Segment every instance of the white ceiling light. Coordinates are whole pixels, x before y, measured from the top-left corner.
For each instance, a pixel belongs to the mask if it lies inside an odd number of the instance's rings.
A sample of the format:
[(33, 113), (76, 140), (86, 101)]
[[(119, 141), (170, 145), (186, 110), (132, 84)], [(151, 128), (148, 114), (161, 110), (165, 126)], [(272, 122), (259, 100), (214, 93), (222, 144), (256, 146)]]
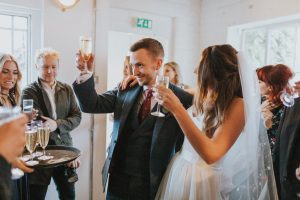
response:
[(79, 1), (80, 0), (54, 0), (55, 4), (59, 6), (62, 10), (62, 11), (66, 11), (64, 10), (69, 9), (75, 6)]

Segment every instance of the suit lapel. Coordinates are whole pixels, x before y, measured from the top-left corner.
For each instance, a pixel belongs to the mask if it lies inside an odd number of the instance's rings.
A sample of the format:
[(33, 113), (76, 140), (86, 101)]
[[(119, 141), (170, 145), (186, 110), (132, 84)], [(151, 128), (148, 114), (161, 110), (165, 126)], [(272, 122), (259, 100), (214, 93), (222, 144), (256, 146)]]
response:
[[(165, 117), (155, 117), (157, 118), (156, 121), (153, 132), (151, 146), (151, 148), (150, 155), (152, 151), (154, 146), (155, 146), (156, 140), (158, 139), (159, 135), (158, 135), (160, 132), (166, 119), (171, 116), (171, 113), (168, 112), (163, 114), (165, 114)], [(154, 107), (151, 112), (158, 110), (157, 109), (157, 107), (158, 103), (156, 103)], [(173, 89), (174, 89), (171, 84), (170, 87), (170, 88), (174, 93)], [(162, 113), (163, 108), (161, 105), (160, 110)]]
[(123, 103), (122, 106), (122, 113), (120, 121), (120, 124), (119, 133), (123, 131), (124, 126), (129, 113), (131, 110), (134, 104), (138, 99), (142, 88), (143, 87), (139, 86), (135, 88), (134, 89), (127, 92)]

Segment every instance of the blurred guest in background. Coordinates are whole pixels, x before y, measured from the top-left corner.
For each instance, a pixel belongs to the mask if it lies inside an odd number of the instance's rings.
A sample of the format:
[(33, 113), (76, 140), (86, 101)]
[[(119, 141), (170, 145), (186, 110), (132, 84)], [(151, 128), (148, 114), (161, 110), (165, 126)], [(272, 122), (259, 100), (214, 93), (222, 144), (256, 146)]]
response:
[(28, 120), (25, 115), (21, 115), (21, 116), (15, 119), (0, 125), (0, 181), (0, 199), (8, 200), (12, 199), (12, 182), (11, 165), (17, 162), (18, 158), (21, 154), (24, 148), (25, 142), (25, 134), (24, 136), (25, 129), (25, 125)]
[[(46, 48), (37, 51), (36, 60), (36, 69), (38, 73), (38, 80), (32, 83), (22, 91), (22, 99), (33, 99), (34, 104), (34, 108), (38, 110), (42, 118), (49, 124), (51, 131), (49, 143), (51, 145), (61, 145), (72, 146), (72, 139), (69, 132), (75, 129), (80, 124), (81, 118), (81, 112), (76, 102), (72, 88), (66, 84), (56, 80), (59, 64), (59, 56), (58, 52), (50, 48)], [(75, 189), (74, 182), (69, 182), (68, 172), (69, 168), (76, 168), (80, 165), (77, 160), (68, 164), (68, 167), (64, 166), (59, 166), (54, 168), (42, 169), (36, 169), (34, 173), (30, 174), (29, 179), (29, 183), (30, 199), (37, 200), (43, 199), (45, 198), (48, 186), (52, 177), (56, 185), (60, 200), (61, 199), (75, 199)]]
[(132, 66), (130, 62), (130, 56), (126, 56), (124, 61), (123, 72), (123, 79), (127, 78), (128, 76), (133, 75)]
[(274, 150), (274, 146), (278, 135), (278, 129), (279, 123), (283, 113), (283, 104), (281, 101), (280, 96), (284, 89), (288, 88), (288, 82), (293, 76), (291, 69), (285, 65), (281, 64), (275, 65), (268, 65), (261, 68), (257, 69), (257, 75), (259, 80), (260, 90), (262, 98), (262, 103), (261, 107), (264, 124), (267, 130), (271, 150), (272, 154)]
[[(290, 107), (285, 107), (283, 116), (278, 129), (279, 135), (275, 146), (274, 153), (274, 168), (276, 180), (278, 191), (282, 200), (298, 200), (300, 197), (300, 176), (299, 172), (300, 160), (300, 98), (296, 98), (294, 106)], [(295, 90), (300, 94), (300, 81), (296, 82)]]
[(189, 88), (189, 86), (182, 83), (180, 69), (179, 65), (176, 62), (172, 61), (165, 64), (164, 64), (163, 68), (163, 72), (164, 76), (168, 76), (171, 83), (172, 83), (183, 89), (185, 89)]

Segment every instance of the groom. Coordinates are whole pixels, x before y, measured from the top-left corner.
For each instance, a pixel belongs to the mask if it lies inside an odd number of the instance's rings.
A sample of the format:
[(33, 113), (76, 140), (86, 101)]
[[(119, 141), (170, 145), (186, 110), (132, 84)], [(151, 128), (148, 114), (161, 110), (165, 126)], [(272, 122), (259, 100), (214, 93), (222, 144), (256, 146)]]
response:
[[(151, 38), (146, 38), (138, 41), (131, 46), (130, 50), (132, 53), (131, 60), (134, 75), (137, 79), (139, 84), (132, 87), (124, 91), (118, 88), (98, 95), (95, 90), (94, 80), (91, 73), (92, 69), (93, 57), (88, 62), (88, 69), (84, 68), (82, 56), (78, 54), (77, 61), (78, 67), (81, 71), (81, 75), (73, 85), (76, 94), (83, 112), (92, 113), (114, 113), (114, 122), (111, 142), (108, 151), (108, 156), (105, 162), (102, 173), (102, 181), (104, 189), (105, 187), (108, 175), (110, 174), (106, 199), (135, 199), (140, 200), (147, 199), (154, 199), (161, 180), (169, 162), (175, 152), (175, 146), (178, 145), (178, 140), (183, 134), (177, 122), (173, 116), (168, 113), (163, 117), (156, 117), (149, 114), (152, 111), (156, 110), (157, 105), (152, 94), (152, 89), (155, 84), (156, 76), (163, 62), (164, 52), (163, 47), (159, 41)], [(170, 84), (169, 88), (176, 94), (186, 109), (192, 104), (192, 96), (174, 85)]]

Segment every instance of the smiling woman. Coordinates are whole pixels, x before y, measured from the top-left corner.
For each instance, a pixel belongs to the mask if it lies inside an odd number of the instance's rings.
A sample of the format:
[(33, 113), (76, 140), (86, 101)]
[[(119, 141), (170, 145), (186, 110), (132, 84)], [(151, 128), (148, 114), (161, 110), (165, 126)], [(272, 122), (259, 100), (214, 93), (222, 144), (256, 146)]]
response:
[(66, 11), (66, 9), (69, 9), (75, 6), (79, 1), (80, 0), (53, 0), (55, 4), (59, 6), (62, 10), (62, 11)]
[(18, 64), (14, 58), (12, 56), (8, 54), (4, 54), (0, 53), (0, 87), (1, 91), (0, 98), (0, 105), (11, 107), (15, 106), (19, 103), (20, 97), (20, 82), (22, 77)]

